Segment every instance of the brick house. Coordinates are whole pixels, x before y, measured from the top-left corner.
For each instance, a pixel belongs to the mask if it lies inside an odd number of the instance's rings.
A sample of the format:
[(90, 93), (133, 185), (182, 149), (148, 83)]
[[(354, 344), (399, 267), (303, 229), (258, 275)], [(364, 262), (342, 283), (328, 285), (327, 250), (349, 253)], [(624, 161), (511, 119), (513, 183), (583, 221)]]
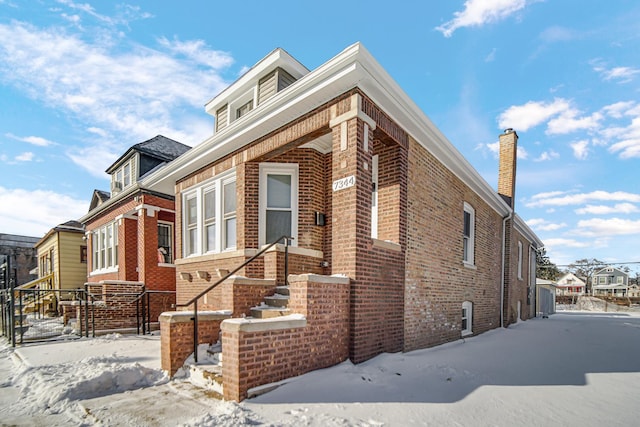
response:
[[(163, 193), (151, 190), (145, 185), (144, 178), (150, 173), (160, 170), (175, 158), (188, 151), (191, 147), (160, 135), (146, 141), (133, 145), (105, 171), (111, 176), (111, 193), (95, 189), (88, 213), (78, 220), (85, 225), (87, 245), (87, 289), (104, 303), (119, 305), (121, 310), (119, 315), (108, 316), (109, 310), (103, 313), (107, 318), (96, 329), (125, 328), (135, 326), (135, 306), (130, 303), (133, 295), (143, 290), (158, 291), (175, 291), (174, 238), (175, 205), (173, 192)], [(157, 320), (158, 315), (171, 307), (175, 300), (174, 294), (159, 294), (152, 300), (151, 318)], [(127, 301), (126, 308), (120, 300)]]
[[(411, 351), (475, 335), (535, 315), (535, 250), (543, 244), (514, 211), (517, 133), (510, 129), (500, 136), (499, 192), (492, 189), (365, 49), (357, 42), (311, 72), (282, 49), (274, 50), (229, 87), (206, 104), (206, 111), (215, 117), (214, 135), (145, 180), (152, 190), (168, 193), (175, 189), (177, 302), (184, 310), (161, 315), (163, 368), (173, 374), (193, 349), (185, 347), (191, 333), (201, 342), (214, 342), (221, 337), (223, 394), (227, 399), (246, 399), (253, 387), (351, 359), (356, 364), (384, 352)], [(278, 244), (209, 291), (210, 286), (284, 234), (293, 238), (289, 245)], [(197, 308), (204, 311), (194, 332), (191, 299), (201, 293)]]

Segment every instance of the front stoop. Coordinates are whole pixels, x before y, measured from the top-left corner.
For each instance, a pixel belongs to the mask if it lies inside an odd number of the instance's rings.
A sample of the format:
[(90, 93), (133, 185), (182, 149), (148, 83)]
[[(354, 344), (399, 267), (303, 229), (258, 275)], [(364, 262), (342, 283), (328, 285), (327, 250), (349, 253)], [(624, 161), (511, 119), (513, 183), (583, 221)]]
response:
[(206, 357), (200, 350), (198, 359), (203, 361), (195, 363), (191, 360), (186, 363), (183, 368), (188, 376), (189, 382), (198, 387), (208, 390), (215, 399), (223, 400), (222, 354), (221, 342), (209, 346), (206, 351)]
[(277, 286), (275, 294), (264, 298), (264, 301), (261, 305), (251, 308), (250, 312), (250, 316), (254, 318), (263, 319), (289, 315), (291, 312), (288, 306), (290, 297), (289, 296), (289, 286)]

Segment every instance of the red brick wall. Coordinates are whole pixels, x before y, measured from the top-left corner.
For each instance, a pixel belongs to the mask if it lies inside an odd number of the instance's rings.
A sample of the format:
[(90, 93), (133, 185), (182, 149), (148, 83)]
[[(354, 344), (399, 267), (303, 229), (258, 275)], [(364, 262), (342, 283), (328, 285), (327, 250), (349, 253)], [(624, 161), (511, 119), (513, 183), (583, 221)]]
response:
[[(527, 296), (529, 291), (529, 287), (536, 285), (530, 283), (529, 241), (513, 227), (513, 220), (507, 221), (507, 244), (509, 249), (507, 265), (505, 269), (504, 316), (504, 325), (507, 326), (518, 321), (517, 314), (518, 301), (521, 305), (520, 320), (527, 320), (530, 316), (531, 309), (529, 303), (533, 304), (534, 300), (528, 300)], [(522, 242), (522, 277), (518, 277), (518, 242)]]
[[(193, 328), (193, 312), (167, 312), (160, 317), (161, 345), (161, 368), (173, 376), (181, 366), (182, 367), (185, 361), (193, 352), (194, 331)], [(198, 343), (201, 344), (207, 343), (212, 344), (217, 342), (219, 338), (220, 324), (229, 315), (210, 313), (200, 313), (198, 317)]]
[[(89, 300), (89, 318), (90, 328), (95, 328), (95, 332), (118, 329), (133, 328), (137, 327), (136, 307), (135, 298), (139, 295), (143, 288), (142, 284), (123, 283), (88, 284), (87, 288), (92, 295)], [(79, 327), (81, 334), (85, 332), (85, 324), (84, 317), (85, 315), (84, 306), (77, 306), (76, 317), (79, 321)]]
[[(409, 140), (407, 243), (405, 308), (405, 351), (432, 346), (459, 339), (461, 335), (461, 309), (463, 301), (471, 301), (473, 305), (473, 333), (479, 333), (500, 326), (501, 262), (502, 218), (416, 141)], [(462, 231), (464, 202), (469, 203), (475, 209), (475, 268), (465, 267), (462, 262)]]
[[(299, 375), (309, 371), (334, 365), (345, 360), (348, 354), (349, 285), (347, 279), (340, 279), (323, 276), (303, 275), (291, 277), (291, 294), (290, 307), (293, 312), (304, 315), (306, 324), (299, 318), (286, 317), (252, 324), (247, 328), (245, 321), (238, 319), (222, 323), (223, 370), (224, 392), (225, 399), (240, 400), (246, 398), (248, 390), (259, 385), (266, 384)], [(285, 318), (287, 323), (282, 323)]]

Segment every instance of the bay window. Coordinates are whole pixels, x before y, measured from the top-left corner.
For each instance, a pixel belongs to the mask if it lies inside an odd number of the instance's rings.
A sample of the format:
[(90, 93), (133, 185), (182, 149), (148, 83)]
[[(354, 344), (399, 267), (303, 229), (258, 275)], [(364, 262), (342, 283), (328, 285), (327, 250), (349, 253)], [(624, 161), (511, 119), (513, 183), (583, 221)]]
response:
[(112, 222), (92, 232), (92, 270), (94, 271), (117, 268), (118, 262), (118, 227), (117, 222)]
[(182, 210), (183, 214), (183, 253), (185, 257), (195, 255), (220, 252), (236, 248), (236, 182), (235, 173), (225, 173), (195, 188), (188, 190), (183, 196)]

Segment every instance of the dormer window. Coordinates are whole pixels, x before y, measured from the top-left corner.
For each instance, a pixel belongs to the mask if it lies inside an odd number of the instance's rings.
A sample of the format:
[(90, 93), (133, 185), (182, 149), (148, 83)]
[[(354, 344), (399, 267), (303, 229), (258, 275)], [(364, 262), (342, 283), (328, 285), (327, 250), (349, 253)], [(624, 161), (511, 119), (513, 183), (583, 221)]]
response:
[(253, 109), (253, 99), (251, 99), (243, 105), (239, 107), (236, 111), (236, 118), (239, 118), (245, 114)]
[(131, 158), (112, 173), (112, 193), (117, 193), (123, 190), (129, 186), (135, 181), (134, 176), (134, 158)]

